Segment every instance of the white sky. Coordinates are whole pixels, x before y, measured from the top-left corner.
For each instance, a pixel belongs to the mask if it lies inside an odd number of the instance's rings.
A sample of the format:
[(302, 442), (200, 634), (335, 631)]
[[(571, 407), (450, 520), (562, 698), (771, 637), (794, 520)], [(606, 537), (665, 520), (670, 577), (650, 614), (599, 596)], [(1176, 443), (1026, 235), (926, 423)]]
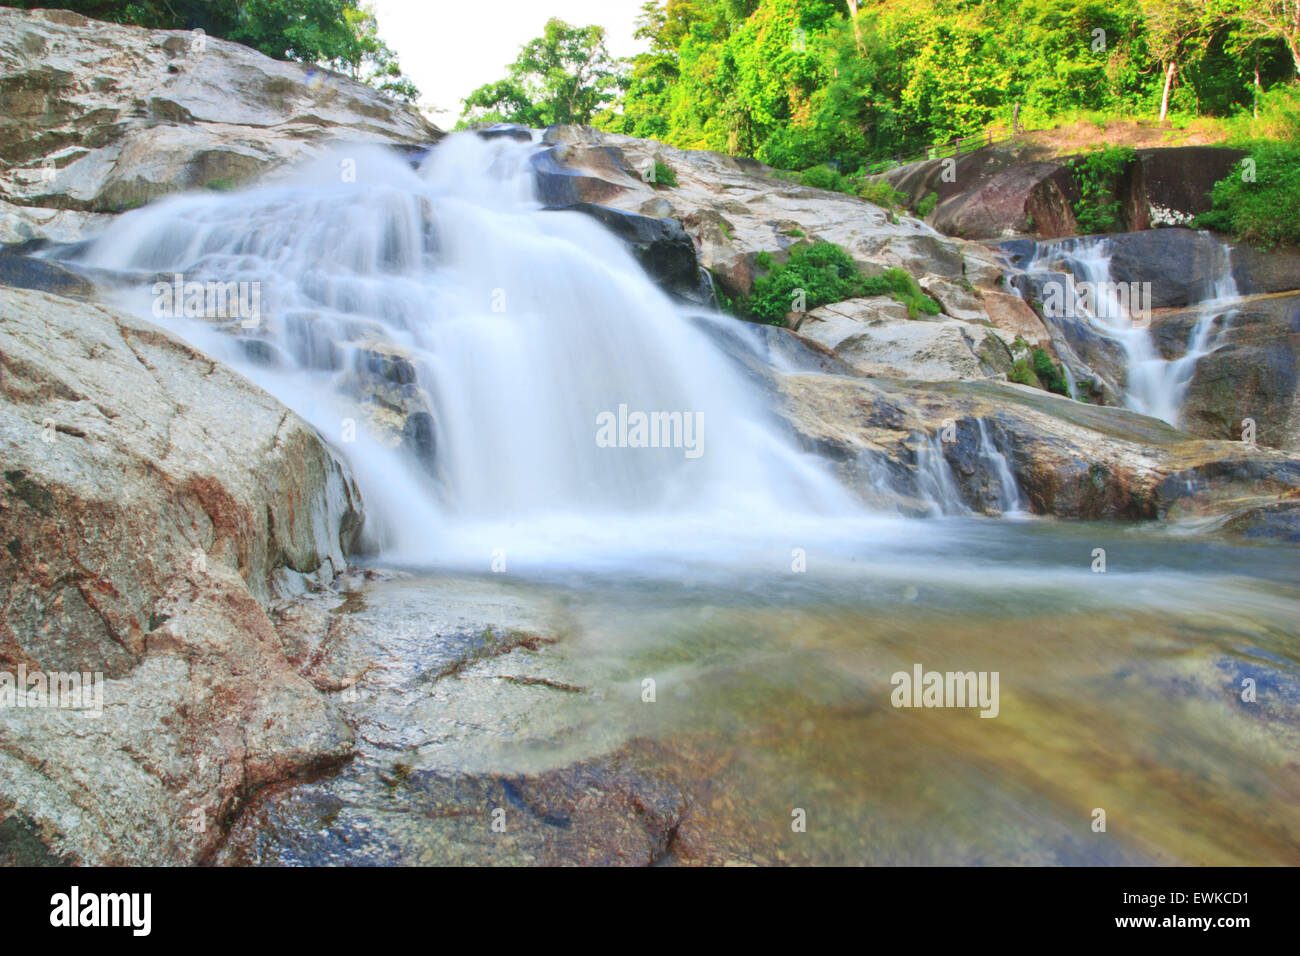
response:
[(482, 84), (502, 78), (523, 44), (542, 34), (545, 22), (554, 16), (574, 25), (598, 24), (606, 28), (606, 45), (613, 57), (628, 56), (640, 51), (643, 42), (633, 40), (634, 22), (644, 0), (370, 0), (377, 15), (380, 36), (398, 55), (403, 70), (421, 90), (421, 106), (439, 127), (449, 129), (460, 115), (460, 100)]

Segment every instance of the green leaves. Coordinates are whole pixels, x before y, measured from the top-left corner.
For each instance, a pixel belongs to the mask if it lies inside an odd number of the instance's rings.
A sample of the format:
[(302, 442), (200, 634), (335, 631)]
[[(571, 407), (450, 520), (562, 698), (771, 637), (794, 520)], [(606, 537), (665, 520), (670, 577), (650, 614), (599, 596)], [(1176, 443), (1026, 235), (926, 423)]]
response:
[(1134, 150), (1129, 147), (1100, 147), (1071, 163), (1081, 195), (1073, 207), (1080, 234), (1109, 233), (1119, 227), (1121, 204), (1117, 197), (1119, 176), (1134, 159)]
[(738, 306), (741, 313), (757, 320), (779, 324), (787, 313), (798, 307), (808, 310), (830, 303), (863, 296), (888, 295), (907, 305), (909, 316), (916, 317), (919, 313), (938, 314), (941, 308), (936, 301), (924, 294), (914, 278), (903, 270), (896, 268), (887, 269), (882, 275), (869, 278), (862, 275), (849, 254), (843, 249), (831, 243), (819, 242), (794, 247), (787, 262), (777, 265), (768, 253), (759, 253), (755, 264), (769, 273), (755, 281), (750, 298)]
[(590, 124), (595, 116), (610, 105), (627, 85), (625, 65), (610, 56), (605, 48), (603, 27), (597, 26), (573, 26), (553, 17), (545, 26), (544, 35), (525, 43), (504, 79), (478, 88), (465, 99), (462, 122), (502, 121), (537, 127), (559, 124)]

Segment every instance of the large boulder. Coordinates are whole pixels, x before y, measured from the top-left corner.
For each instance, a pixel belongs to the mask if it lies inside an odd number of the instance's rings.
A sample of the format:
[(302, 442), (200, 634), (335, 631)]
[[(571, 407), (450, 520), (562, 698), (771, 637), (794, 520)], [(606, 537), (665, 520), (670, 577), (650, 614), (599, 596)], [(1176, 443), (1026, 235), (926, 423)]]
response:
[(229, 188), (276, 166), (314, 154), (327, 141), (427, 144), (442, 134), (415, 110), (343, 75), (299, 63), (274, 60), (240, 44), (183, 31), (148, 30), (96, 21), (64, 10), (0, 10), (0, 242), (34, 238), (75, 239), (102, 214), (129, 208), (170, 192), (203, 187)]
[(713, 305), (713, 290), (707, 272), (702, 272), (698, 262), (695, 246), (680, 222), (672, 219), (650, 217), (588, 202), (578, 202), (553, 208), (579, 212), (597, 220), (625, 243), (650, 278), (675, 297), (695, 304)]
[(1011, 355), (996, 329), (943, 316), (909, 319), (906, 307), (887, 297), (868, 297), (822, 306), (799, 317), (795, 327), (802, 337), (825, 346), (862, 375), (934, 381), (983, 378), (1005, 374), (1012, 367)]
[[(1182, 400), (1179, 423), (1194, 435), (1240, 441), (1253, 422), (1254, 440), (1266, 445), (1300, 451), (1300, 292), (1244, 299), (1219, 315), (1209, 334), (1209, 353), (1197, 361)], [(1192, 328), (1204, 318), (1201, 310), (1191, 309), (1159, 316), (1152, 333), (1167, 358), (1180, 358), (1192, 337)]]
[[(1289, 512), (1258, 521), (1261, 509), (1274, 511), (1300, 493), (1300, 457), (1249, 443), (1199, 440), (1160, 421), (1123, 409), (1089, 405), (1022, 386), (995, 382), (949, 382), (922, 387), (882, 378), (872, 380), (801, 372), (775, 376), (775, 386), (796, 439), (836, 461), (840, 475), (868, 501), (894, 504), (902, 510), (924, 511), (933, 505), (937, 457), (956, 500), (947, 504), (977, 512), (997, 512), (1017, 497), (1029, 512), (1078, 519), (1159, 519), (1185, 521), (1200, 529), (1223, 527), (1232, 534), (1234, 521), (1243, 536), (1290, 538)], [(997, 473), (1003, 463), (1016, 488), (1001, 488)]]
[[(1080, 200), (1080, 188), (1070, 160), (1043, 145), (1011, 143), (982, 147), (960, 156), (918, 161), (883, 174), (884, 179), (907, 196), (913, 208), (932, 192), (940, 198), (930, 222), (943, 233), (968, 238), (992, 239), (1021, 234), (1052, 238), (1078, 235), (1074, 206)], [(1242, 150), (1203, 146), (1137, 149), (1132, 162), (1120, 177), (1117, 189), (1122, 227), (1133, 232), (1157, 226), (1184, 225), (1210, 208), (1209, 193), (1214, 184), (1231, 173), (1245, 154)]]
[(358, 492), (348, 470), (301, 419), (244, 379), (158, 326), (98, 306), (34, 291), (0, 288), (0, 639), (0, 670), (103, 675), (103, 715), (96, 719), (49, 706), (0, 710), (0, 812), (57, 859), (93, 864), (194, 863), (213, 850), (231, 813), (259, 788), (344, 758), (351, 752), (351, 734), (324, 699), (288, 662), (266, 611), (279, 597), (328, 584), (343, 570), (361, 523)]

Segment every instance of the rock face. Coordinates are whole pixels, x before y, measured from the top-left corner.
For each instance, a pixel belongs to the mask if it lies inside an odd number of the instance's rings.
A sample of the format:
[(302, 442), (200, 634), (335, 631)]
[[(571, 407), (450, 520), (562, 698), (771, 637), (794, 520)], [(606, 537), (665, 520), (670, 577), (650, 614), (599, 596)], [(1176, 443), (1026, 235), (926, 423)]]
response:
[[(757, 162), (704, 151), (683, 151), (652, 141), (569, 126), (548, 128), (544, 136), (545, 149), (535, 161), (541, 195), (547, 203), (592, 202), (643, 215), (680, 220), (697, 247), (699, 260), (729, 297), (748, 295), (755, 277), (755, 255), (765, 251), (781, 259), (795, 243), (820, 240), (842, 245), (870, 274), (897, 265), (920, 279), (930, 276), (985, 287), (996, 285), (1001, 273), (987, 248), (939, 236), (915, 220), (892, 221), (886, 210), (854, 197), (801, 186), (775, 176), (772, 170)], [(656, 160), (671, 168), (678, 185), (655, 184), (645, 179)]]
[[(1247, 420), (1254, 424), (1255, 440), (1265, 445), (1300, 451), (1300, 292), (1244, 299), (1216, 319), (1209, 343), (1211, 351), (1196, 363), (1183, 400), (1180, 424), (1193, 434), (1209, 438), (1241, 440)], [(1192, 336), (1190, 330), (1202, 317), (1196, 309), (1159, 316), (1152, 333), (1169, 359), (1183, 355)]]
[(698, 265), (694, 245), (680, 223), (673, 219), (644, 216), (588, 202), (576, 202), (558, 208), (580, 212), (601, 222), (612, 232), (626, 243), (641, 266), (654, 281), (671, 294), (687, 302), (710, 307), (714, 305), (712, 284), (707, 273)]
[(885, 296), (850, 300), (813, 309), (795, 327), (802, 336), (830, 348), (861, 375), (935, 381), (981, 378), (1005, 374), (1012, 366), (1011, 354), (995, 329), (942, 316), (929, 320), (909, 320), (904, 306)]
[[(934, 227), (946, 234), (975, 239), (992, 239), (1027, 234), (1046, 239), (1078, 235), (1073, 207), (1080, 197), (1079, 186), (1068, 157), (1056, 156), (1041, 147), (1004, 144), (981, 148), (953, 159), (935, 159), (909, 164), (884, 174), (884, 179), (909, 197), (912, 208), (932, 192), (941, 200), (930, 217)], [(1208, 193), (1215, 183), (1229, 175), (1245, 154), (1242, 150), (1214, 147), (1190, 146), (1135, 150), (1134, 160), (1117, 185), (1121, 219), (1125, 230), (1148, 230), (1154, 226), (1181, 225), (1209, 209)]]
[(411, 108), (397, 103), (354, 80), (297, 63), (276, 61), (241, 45), (182, 31), (152, 31), (95, 21), (64, 10), (26, 11), (0, 7), (0, 243), (43, 237), (67, 242), (102, 220), (96, 215), (130, 208), (167, 193), (206, 186), (229, 188), (279, 165), (309, 156), (326, 140), (428, 145), (442, 134)]
[(0, 415), (3, 426), (3, 483), (0, 487), (0, 670), (102, 673), (104, 715), (96, 719), (50, 707), (0, 711), (0, 814), (16, 820), (57, 858), (93, 864), (193, 863), (212, 850), (238, 804), (262, 786), (343, 758), (350, 752), (350, 733), (316, 691), (289, 664), (265, 611), (276, 595), (329, 583), (342, 569), (361, 522), (359, 499), (351, 475), (307, 425), (269, 396), (157, 326), (92, 305), (37, 292), (0, 289)]
[[(974, 512), (996, 513), (1019, 492), (1025, 511), (1079, 519), (1152, 519), (1241, 522), (1261, 537), (1270, 532), (1287, 540), (1295, 496), (1300, 493), (1300, 457), (1246, 443), (1198, 440), (1159, 421), (1126, 410), (1088, 405), (1015, 384), (956, 382), (925, 387), (836, 375), (800, 373), (776, 376), (775, 383), (796, 436), (808, 447), (838, 460), (841, 473), (852, 486), (879, 494), (882, 474), (890, 480), (896, 498), (877, 498), (876, 504), (893, 505), (904, 511), (926, 511), (922, 496), (934, 497), (935, 456), (942, 456), (956, 503)], [(991, 456), (1004, 460), (1017, 489), (1001, 488)], [(1276, 512), (1266, 524), (1257, 516), (1262, 509)]]

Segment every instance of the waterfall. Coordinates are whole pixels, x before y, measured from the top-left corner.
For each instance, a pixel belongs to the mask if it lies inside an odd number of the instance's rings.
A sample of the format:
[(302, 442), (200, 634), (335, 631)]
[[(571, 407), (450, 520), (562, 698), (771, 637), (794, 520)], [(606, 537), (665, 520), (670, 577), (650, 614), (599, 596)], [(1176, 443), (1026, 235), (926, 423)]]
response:
[(997, 507), (1002, 515), (1022, 514), (1025, 507), (1025, 497), (1005, 456), (989, 434), (985, 419), (976, 419), (980, 441), (979, 454), (989, 473), (997, 480)]
[[(529, 156), (535, 144), (468, 134), (448, 137), (416, 169), (386, 149), (353, 147), (244, 192), (180, 194), (124, 215), (77, 254), (83, 263), (138, 277), (121, 302), (167, 325), (243, 372), (313, 424), (353, 464), (366, 504), (368, 546), (398, 560), (481, 562), (487, 554), (541, 559), (583, 551), (624, 552), (656, 542), (666, 550), (715, 549), (735, 535), (779, 537), (797, 523), (863, 515), (820, 458), (796, 450), (773, 420), (762, 392), (687, 314), (650, 281), (620, 241), (587, 215), (543, 209), (534, 192)], [(162, 287), (206, 280), (247, 283), (259, 291), (260, 315), (250, 323), (158, 313)]]
[(1166, 361), (1157, 349), (1148, 320), (1133, 316), (1133, 296), (1119, 290), (1111, 275), (1111, 241), (1104, 237), (1084, 237), (1038, 247), (1026, 271), (1065, 266), (1072, 278), (1088, 285), (1089, 296), (1078, 296), (1072, 283), (1065, 292), (1065, 306), (1087, 321), (1095, 330), (1122, 345), (1126, 362), (1126, 384), (1123, 397), (1126, 407), (1178, 426), (1182, 401), (1198, 360), (1213, 350), (1211, 334), (1216, 320), (1228, 310), (1224, 306), (1239, 295), (1231, 270), (1230, 251), (1222, 246), (1223, 261), (1209, 295), (1197, 305), (1199, 314), (1183, 356)]

